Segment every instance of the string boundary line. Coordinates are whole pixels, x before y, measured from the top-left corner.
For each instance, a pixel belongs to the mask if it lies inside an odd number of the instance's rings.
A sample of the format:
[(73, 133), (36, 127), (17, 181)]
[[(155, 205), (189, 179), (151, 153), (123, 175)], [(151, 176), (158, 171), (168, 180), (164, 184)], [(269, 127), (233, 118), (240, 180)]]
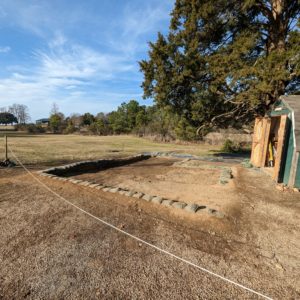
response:
[(163, 249), (144, 240), (121, 229), (110, 223), (86, 211), (75, 204), (66, 199), (58, 193), (54, 191), (27, 169), (14, 153), (10, 147), (8, 147), (12, 155), (24, 170), (36, 181), (40, 184), (47, 190), (62, 200), (86, 215), (119, 232), (125, 235), (158, 251), (187, 264), (213, 276), (233, 285), (268, 300), (274, 300), (270, 297), (245, 286), (225, 277), (198, 265), (192, 262)]

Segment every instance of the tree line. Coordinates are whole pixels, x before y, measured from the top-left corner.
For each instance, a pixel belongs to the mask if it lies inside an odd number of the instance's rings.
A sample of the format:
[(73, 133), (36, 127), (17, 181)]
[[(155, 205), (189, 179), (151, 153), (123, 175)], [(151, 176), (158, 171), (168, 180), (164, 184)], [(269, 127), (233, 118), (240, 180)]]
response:
[(176, 139), (191, 140), (200, 138), (192, 128), (189, 129), (184, 122), (170, 110), (161, 108), (157, 105), (148, 106), (139, 104), (135, 99), (121, 104), (117, 109), (108, 113), (100, 112), (96, 114), (92, 114), (88, 112), (81, 114), (76, 113), (66, 116), (60, 111), (57, 104), (53, 104), (47, 124), (39, 124), (29, 123), (30, 119), (29, 110), (27, 106), (19, 104), (15, 104), (7, 108), (0, 108), (0, 124), (17, 124), (16, 129), (22, 131), (26, 131), (30, 133), (42, 133), (49, 132), (57, 134), (70, 134), (75, 133), (101, 135), (135, 134), (139, 136), (154, 135), (158, 137), (158, 139), (167, 141)]
[(100, 112), (100, 113), (94, 115), (88, 112), (83, 114), (73, 114), (67, 117), (65, 117), (63, 113), (59, 112), (57, 105), (53, 106), (49, 120), (49, 124), (48, 129), (53, 133), (63, 133), (67, 134), (74, 133), (82, 133), (99, 135), (122, 134), (135, 134), (140, 136), (151, 135), (157, 135), (163, 140), (171, 140), (177, 138), (190, 139), (194, 139), (196, 135), (195, 133), (191, 133), (191, 137), (183, 136), (182, 131), (181, 124), (174, 116), (174, 115), (165, 110), (159, 109), (156, 105), (150, 106), (141, 105), (135, 100), (131, 100), (126, 103), (124, 102), (114, 111), (107, 113)]

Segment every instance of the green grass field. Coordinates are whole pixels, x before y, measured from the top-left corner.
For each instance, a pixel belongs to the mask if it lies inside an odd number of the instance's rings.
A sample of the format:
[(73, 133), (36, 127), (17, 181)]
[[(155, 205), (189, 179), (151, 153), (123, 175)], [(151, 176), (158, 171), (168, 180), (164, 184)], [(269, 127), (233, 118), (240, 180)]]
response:
[(126, 156), (136, 154), (143, 152), (158, 151), (174, 151), (182, 153), (188, 153), (196, 155), (208, 155), (218, 150), (218, 146), (213, 146), (201, 144), (190, 144), (186, 145), (166, 143), (159, 143), (153, 142), (147, 139), (130, 136), (91, 136), (69, 135), (29, 135), (16, 132), (8, 133), (0, 132), (0, 160), (4, 159), (4, 134), (8, 134), (8, 143), (11, 148), (22, 161), (27, 164), (47, 164), (66, 163), (72, 161), (96, 159), (106, 157)]

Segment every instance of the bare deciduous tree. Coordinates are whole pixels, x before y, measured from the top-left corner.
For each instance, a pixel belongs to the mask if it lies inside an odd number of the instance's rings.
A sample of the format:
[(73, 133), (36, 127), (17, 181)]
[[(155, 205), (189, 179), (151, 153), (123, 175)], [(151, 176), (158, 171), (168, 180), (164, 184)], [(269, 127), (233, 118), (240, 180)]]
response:
[(59, 113), (59, 109), (58, 105), (54, 102), (52, 105), (51, 112), (50, 110), (50, 115), (55, 115)]
[(30, 119), (29, 110), (27, 106), (22, 104), (14, 104), (8, 108), (8, 112), (9, 112), (16, 116), (17, 119), (19, 124), (23, 124), (27, 123)]

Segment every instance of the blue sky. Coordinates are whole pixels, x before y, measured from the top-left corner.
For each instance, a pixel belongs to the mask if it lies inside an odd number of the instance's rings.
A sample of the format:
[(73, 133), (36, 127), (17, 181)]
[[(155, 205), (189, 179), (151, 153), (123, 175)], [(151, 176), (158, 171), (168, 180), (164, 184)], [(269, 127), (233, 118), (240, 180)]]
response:
[(174, 0), (150, 0), (146, 1), (136, 0), (47, 0), (0, 0), (0, 107), (8, 106), (14, 103), (24, 104), (28, 106), (32, 120), (48, 116), (53, 102), (57, 103), (61, 111), (65, 114), (89, 112), (95, 113), (102, 112), (108, 112), (116, 108), (122, 102), (135, 99), (144, 104), (151, 104), (151, 100), (143, 100), (141, 86), (143, 76), (139, 71), (138, 61), (147, 57), (148, 41), (155, 41), (158, 31), (167, 32)]

